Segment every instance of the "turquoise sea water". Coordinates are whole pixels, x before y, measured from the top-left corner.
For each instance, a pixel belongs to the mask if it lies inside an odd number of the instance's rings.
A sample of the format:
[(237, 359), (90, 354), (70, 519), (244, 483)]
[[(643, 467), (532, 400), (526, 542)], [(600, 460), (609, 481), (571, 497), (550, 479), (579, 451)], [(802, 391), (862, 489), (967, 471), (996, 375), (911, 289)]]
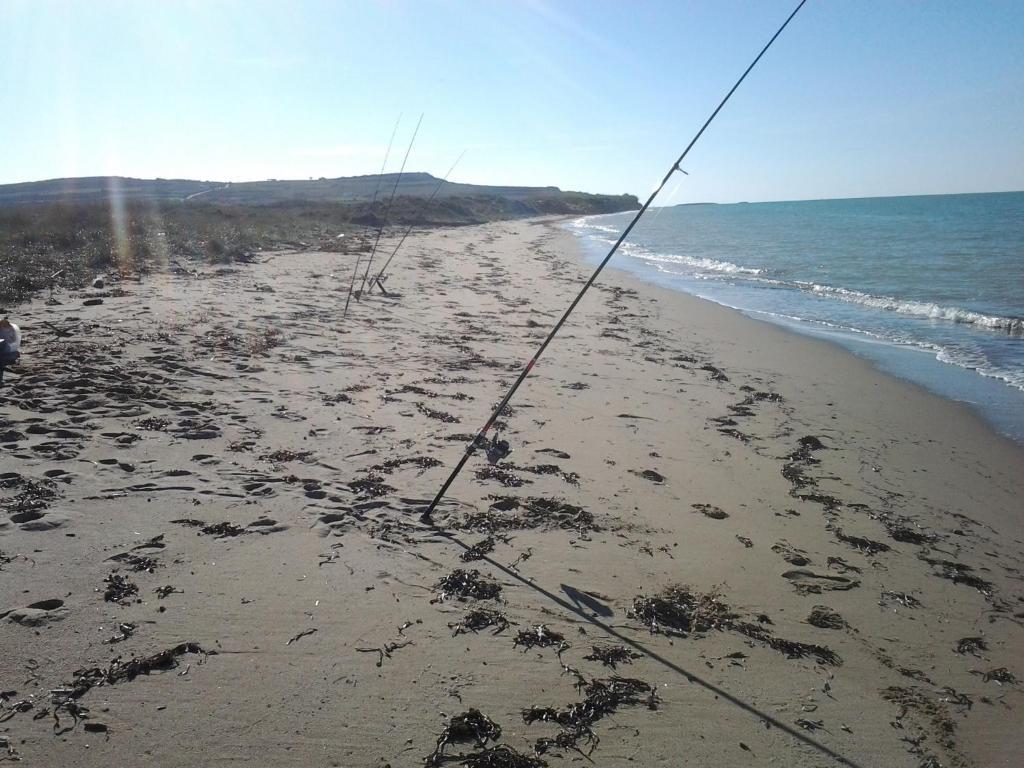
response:
[[(1024, 192), (718, 205), (688, 205), (650, 210), (611, 263), (660, 284), (697, 295), (800, 331), (830, 338), (887, 370), (948, 397), (972, 404), (1002, 432), (1024, 444)], [(624, 213), (581, 218), (568, 224), (596, 263), (634, 214)]]

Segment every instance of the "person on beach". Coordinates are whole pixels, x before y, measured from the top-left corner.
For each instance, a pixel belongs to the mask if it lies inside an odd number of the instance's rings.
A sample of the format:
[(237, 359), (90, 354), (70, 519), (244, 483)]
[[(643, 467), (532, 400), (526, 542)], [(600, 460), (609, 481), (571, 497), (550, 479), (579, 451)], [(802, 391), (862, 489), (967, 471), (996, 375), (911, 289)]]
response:
[(6, 367), (14, 363), (20, 356), (21, 335), (18, 326), (12, 323), (5, 317), (0, 322), (0, 386), (3, 382), (3, 374)]

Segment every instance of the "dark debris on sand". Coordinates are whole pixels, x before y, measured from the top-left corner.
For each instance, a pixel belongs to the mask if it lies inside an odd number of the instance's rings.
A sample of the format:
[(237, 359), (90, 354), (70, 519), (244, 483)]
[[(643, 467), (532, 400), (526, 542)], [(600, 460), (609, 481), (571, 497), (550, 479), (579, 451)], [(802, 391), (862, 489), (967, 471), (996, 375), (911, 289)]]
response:
[(134, 572), (142, 572), (155, 573), (156, 569), (161, 566), (160, 562), (154, 558), (146, 556), (137, 555), (130, 553), (125, 553), (108, 558), (109, 560), (117, 562), (120, 566)]
[(107, 576), (104, 581), (106, 585), (104, 592), (104, 600), (108, 602), (112, 602), (124, 605), (133, 597), (138, 594), (139, 590), (138, 586), (121, 574), (113, 573)]
[(494, 480), (506, 487), (520, 487), (525, 484), (532, 484), (531, 480), (525, 478), (506, 467), (494, 465), (486, 465), (476, 470), (475, 475), (476, 479), (481, 480)]
[(686, 636), (695, 633), (704, 633), (714, 630), (735, 632), (784, 654), (789, 658), (813, 657), (823, 664), (839, 666), (842, 662), (839, 656), (828, 647), (788, 640), (775, 636), (761, 624), (740, 621), (738, 615), (714, 593), (700, 594), (681, 586), (673, 586), (654, 596), (637, 596), (628, 615), (640, 621), (653, 632)]
[(883, 552), (888, 552), (891, 548), (886, 544), (863, 537), (845, 534), (842, 529), (838, 528), (833, 532), (838, 540), (870, 556)]
[(438, 596), (435, 601), (442, 601), (451, 597), (455, 597), (460, 600), (473, 599), (495, 599), (499, 597), (501, 592), (501, 585), (481, 575), (478, 570), (466, 571), (462, 569), (456, 569), (440, 580), (435, 586)]
[(604, 665), (615, 669), (618, 663), (631, 663), (636, 659), (642, 658), (642, 654), (637, 653), (622, 645), (606, 645), (604, 646), (592, 645), (592, 653), (584, 657), (586, 660), (599, 661)]
[(653, 688), (642, 680), (617, 677), (598, 679), (580, 683), (584, 699), (563, 709), (533, 706), (523, 711), (523, 718), (527, 725), (539, 721), (557, 723), (563, 732), (554, 738), (541, 738), (536, 742), (535, 750), (539, 755), (553, 749), (578, 749), (581, 740), (588, 744), (591, 753), (599, 742), (591, 727), (605, 716), (615, 713), (620, 707), (644, 704), (654, 707)]
[(450, 744), (465, 743), (472, 743), (479, 748), (486, 747), (489, 741), (498, 741), (501, 737), (502, 731), (499, 725), (476, 709), (470, 709), (464, 713), (453, 716), (438, 738), (434, 752), (425, 759), (425, 767), (440, 766), (445, 762), (444, 751)]
[(548, 762), (534, 756), (523, 755), (507, 745), (499, 745), (459, 757), (460, 765), (466, 768), (547, 768)]
[(79, 699), (96, 685), (112, 685), (133, 680), (139, 675), (147, 675), (155, 671), (164, 671), (177, 667), (177, 657), (187, 654), (215, 655), (216, 651), (206, 651), (198, 643), (185, 642), (145, 657), (134, 657), (127, 661), (122, 661), (119, 657), (114, 659), (107, 668), (94, 667), (81, 669), (74, 672), (72, 682), (52, 692), (56, 705), (60, 706), (64, 703)]
[(703, 503), (690, 504), (694, 510), (699, 512), (711, 519), (720, 520), (728, 518), (730, 516), (724, 510), (714, 505)]
[(963, 655), (969, 654), (974, 655), (978, 655), (978, 651), (987, 651), (988, 647), (987, 643), (983, 637), (966, 637), (960, 639), (957, 643), (955, 650), (956, 653)]
[(416, 456), (412, 457), (391, 459), (380, 464), (372, 466), (370, 470), (391, 474), (396, 470), (408, 466), (414, 466), (422, 470), (439, 466), (443, 463), (435, 458), (424, 456)]
[(510, 626), (510, 622), (505, 614), (496, 610), (480, 608), (470, 611), (460, 622), (448, 624), (449, 628), (453, 630), (453, 636), (471, 631), (475, 633), (481, 630), (493, 627), (492, 634), (498, 634)]
[(668, 634), (674, 632), (684, 634), (728, 628), (729, 622), (738, 617), (714, 593), (704, 594), (697, 594), (684, 587), (678, 586), (670, 586), (659, 595), (651, 596), (639, 596), (635, 598), (629, 616), (636, 619), (649, 628), (652, 633), (661, 632)]
[[(601, 527), (596, 523), (593, 514), (581, 507), (557, 499), (492, 495), (490, 510), (470, 513), (454, 527), (491, 534), (503, 531), (542, 528), (573, 530), (581, 533), (601, 531)], [(503, 514), (512, 512), (517, 514)]]
[(524, 650), (536, 647), (547, 647), (556, 646), (560, 652), (570, 647), (561, 633), (550, 629), (545, 624), (539, 624), (520, 631), (515, 638), (514, 647), (524, 646)]
[(818, 628), (839, 630), (845, 628), (847, 624), (840, 614), (827, 606), (821, 605), (816, 605), (812, 609), (807, 619), (808, 623)]
[(460, 559), (465, 562), (480, 560), (490, 553), (494, 551), (496, 542), (493, 536), (489, 536), (469, 547), (461, 553)]
[(366, 499), (377, 498), (395, 492), (395, 488), (383, 482), (383, 476), (371, 473), (364, 478), (352, 481), (348, 483), (349, 488), (355, 493), (359, 499)]
[(992, 583), (979, 577), (973, 573), (973, 568), (963, 563), (921, 556), (922, 560), (934, 568), (934, 575), (951, 581), (955, 584), (963, 584), (977, 590), (986, 596), (991, 596), (994, 588)]
[(223, 538), (234, 537), (251, 533), (253, 532), (227, 521), (213, 524), (208, 524), (201, 520), (187, 518), (169, 521), (173, 524), (181, 525), (187, 527), (199, 528), (198, 535), (212, 535), (218, 538)]
[(418, 411), (429, 418), (441, 421), (445, 423), (460, 423), (461, 420), (457, 417), (449, 413), (429, 408), (418, 402), (416, 405)]
[(980, 676), (984, 682), (995, 682), (1000, 685), (1012, 685), (1017, 683), (1017, 678), (1005, 667), (1000, 667), (985, 672), (981, 672), (972, 670), (971, 673)]

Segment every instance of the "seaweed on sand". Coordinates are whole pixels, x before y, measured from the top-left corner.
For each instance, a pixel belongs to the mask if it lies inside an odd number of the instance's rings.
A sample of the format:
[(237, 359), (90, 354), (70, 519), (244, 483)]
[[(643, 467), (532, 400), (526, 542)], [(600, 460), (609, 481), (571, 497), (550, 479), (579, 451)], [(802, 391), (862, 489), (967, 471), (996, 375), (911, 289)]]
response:
[(154, 671), (162, 671), (177, 668), (177, 657), (186, 654), (202, 654), (207, 656), (216, 653), (212, 651), (205, 651), (199, 644), (192, 642), (185, 642), (145, 657), (133, 658), (126, 662), (115, 659), (111, 664), (106, 673), (106, 682), (113, 684), (133, 680), (140, 674), (147, 675)]
[(514, 647), (522, 646), (526, 649), (537, 647), (544, 647), (557, 646), (558, 653), (570, 647), (561, 633), (551, 630), (545, 624), (539, 624), (520, 631), (515, 638)]
[(880, 594), (879, 606), (885, 607), (891, 601), (909, 608), (918, 608), (922, 607), (922, 603), (915, 597), (909, 593), (890, 590), (882, 590)]
[(992, 583), (973, 574), (973, 568), (963, 563), (940, 559), (934, 559), (922, 555), (922, 560), (937, 569), (935, 575), (949, 580), (956, 584), (964, 584), (976, 589), (986, 596), (991, 596), (994, 588)]
[(461, 553), (460, 558), (462, 561), (467, 562), (483, 559), (486, 555), (494, 551), (495, 547), (495, 540), (493, 536), (489, 536), (469, 547)]
[(479, 480), (495, 480), (507, 487), (520, 487), (525, 484), (531, 484), (532, 481), (522, 477), (508, 468), (495, 465), (486, 465), (476, 470), (475, 477)]
[(476, 709), (470, 709), (464, 713), (453, 716), (438, 738), (434, 752), (425, 759), (425, 766), (441, 766), (445, 760), (444, 751), (449, 744), (471, 742), (478, 748), (486, 747), (488, 741), (499, 741), (502, 731), (499, 725)]
[(79, 699), (92, 688), (98, 685), (112, 685), (133, 680), (140, 674), (148, 675), (152, 672), (172, 669), (177, 666), (177, 657), (186, 654), (201, 654), (205, 656), (214, 655), (217, 651), (206, 651), (197, 642), (185, 642), (145, 657), (132, 658), (126, 662), (116, 657), (106, 669), (96, 667), (81, 669), (74, 672), (73, 682), (51, 692), (59, 707), (62, 703)]
[(695, 593), (683, 586), (669, 586), (660, 595), (650, 596), (639, 596), (634, 599), (632, 608), (628, 615), (640, 621), (649, 628), (652, 633), (661, 632), (668, 634), (676, 633), (685, 634), (728, 628), (730, 622), (737, 617), (714, 593), (702, 594)]
[(250, 533), (252, 532), (230, 522), (222, 522), (204, 526), (199, 533), (206, 535), (213, 535), (218, 538), (234, 537)]
[(429, 408), (418, 402), (416, 405), (418, 411), (429, 418), (435, 419), (447, 423), (460, 423), (460, 419), (454, 415), (441, 411)]
[(848, 625), (839, 613), (827, 606), (819, 605), (815, 605), (812, 609), (807, 619), (808, 623), (819, 628), (830, 629), (843, 629)]
[(395, 488), (383, 482), (383, 477), (377, 474), (369, 473), (365, 478), (354, 480), (348, 483), (349, 488), (356, 493), (359, 499), (367, 499), (380, 497), (395, 492)]
[(229, 522), (225, 522), (209, 524), (201, 520), (189, 518), (184, 518), (169, 521), (173, 524), (181, 525), (186, 527), (199, 528), (199, 535), (212, 535), (218, 538), (235, 537), (253, 532)]
[(620, 663), (630, 663), (634, 660), (642, 657), (642, 654), (634, 652), (622, 645), (610, 645), (604, 646), (592, 645), (592, 653), (584, 657), (587, 660), (599, 661), (603, 664), (614, 669)]
[(6, 476), (1, 488), (19, 488), (18, 493), (12, 497), (0, 499), (0, 509), (11, 515), (19, 513), (36, 511), (47, 508), (50, 502), (60, 495), (54, 482), (48, 479), (34, 480), (12, 474)]
[[(540, 497), (523, 497), (491, 495), (492, 504), (489, 510), (470, 513), (456, 527), (466, 530), (473, 530), (492, 534), (496, 532), (517, 529), (556, 528), (581, 532), (601, 531), (601, 527), (596, 523), (593, 514), (581, 507), (558, 500)], [(519, 514), (499, 514), (514, 511)]]
[(966, 654), (977, 655), (977, 651), (984, 651), (988, 650), (988, 645), (983, 637), (966, 637), (959, 640), (954, 651), (959, 654)]
[(129, 553), (123, 553), (109, 558), (107, 560), (118, 562), (120, 566), (134, 572), (140, 572), (145, 571), (149, 573), (155, 573), (156, 569), (161, 566), (160, 562), (151, 557), (136, 555)]
[(496, 610), (480, 608), (468, 612), (461, 622), (451, 623), (447, 626), (453, 630), (453, 636), (471, 631), (475, 633), (483, 629), (494, 627), (492, 634), (498, 634), (508, 628), (510, 623), (505, 614)]
[(441, 601), (453, 596), (460, 600), (473, 599), (495, 599), (499, 597), (501, 590), (501, 585), (482, 576), (478, 570), (466, 571), (462, 569), (456, 569), (436, 583), (435, 588), (439, 593), (437, 601)]
[(837, 666), (843, 663), (837, 654), (827, 647), (790, 640), (774, 636), (763, 625), (740, 621), (738, 615), (714, 593), (700, 594), (681, 586), (671, 586), (658, 595), (636, 597), (628, 616), (639, 620), (653, 632), (686, 636), (695, 633), (705, 633), (711, 630), (735, 632), (767, 646), (791, 658), (815, 657), (820, 663)]
[(112, 602), (125, 605), (130, 598), (138, 594), (139, 590), (137, 585), (129, 581), (125, 576), (115, 573), (111, 573), (104, 580), (106, 587), (104, 593), (104, 600), (108, 602)]
[(842, 529), (836, 529), (834, 532), (837, 539), (870, 556), (882, 552), (890, 551), (890, 547), (886, 544), (863, 537), (845, 534)]
[(537, 721), (557, 723), (563, 730), (556, 738), (540, 738), (534, 747), (540, 755), (553, 748), (579, 750), (578, 743), (582, 738), (588, 743), (592, 752), (599, 742), (591, 727), (600, 719), (617, 711), (619, 707), (650, 703), (653, 690), (644, 680), (617, 677), (596, 679), (581, 684), (584, 697), (582, 701), (570, 705), (563, 709), (533, 706), (523, 711), (523, 718), (527, 725)]
[(413, 457), (389, 459), (381, 464), (372, 466), (370, 469), (388, 474), (406, 466), (412, 465), (422, 470), (440, 466), (442, 462), (434, 458), (426, 456), (415, 456)]
[(1012, 685), (1017, 682), (1016, 677), (1005, 667), (1000, 667), (984, 672), (978, 672), (972, 670), (972, 674), (981, 676), (984, 682), (995, 682), (1000, 685), (1007, 684)]
[(833, 651), (827, 647), (814, 644), (800, 642), (774, 636), (761, 626), (749, 623), (738, 623), (729, 628), (752, 639), (763, 643), (769, 647), (783, 654), (790, 659), (813, 657), (820, 663), (832, 666), (840, 666), (842, 662), (841, 658)]
[(575, 486), (579, 486), (579, 477), (578, 473), (562, 471), (558, 465), (554, 464), (522, 465), (518, 465), (506, 462), (505, 466), (510, 469), (537, 475), (553, 475), (558, 476), (564, 481)]
[[(956, 724), (942, 700), (932, 698), (919, 688), (894, 686), (884, 689), (881, 693), (883, 699), (900, 707), (900, 711), (892, 724), (894, 728), (904, 729), (903, 719), (910, 716), (919, 721), (919, 725), (943, 748), (955, 757), (962, 758), (957, 749), (956, 738)], [(957, 760), (958, 765), (967, 761)]]
[(465, 768), (546, 768), (548, 763), (540, 758), (521, 754), (507, 745), (500, 745), (468, 754), (460, 757), (461, 765)]

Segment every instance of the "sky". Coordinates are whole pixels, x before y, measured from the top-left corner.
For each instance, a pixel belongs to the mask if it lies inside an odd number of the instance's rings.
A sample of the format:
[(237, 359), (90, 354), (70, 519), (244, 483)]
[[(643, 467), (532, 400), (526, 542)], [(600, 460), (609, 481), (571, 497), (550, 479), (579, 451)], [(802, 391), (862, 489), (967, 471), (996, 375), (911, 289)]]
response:
[[(234, 181), (359, 175), (379, 172), (396, 120), (399, 127), (387, 169), (397, 170), (419, 115), (425, 115), (407, 169), (442, 176), (461, 151), (467, 151), (451, 180), (487, 184), (556, 185), (564, 189), (647, 195), (746, 66), (796, 4), (796, 0), (350, 0), (346, 2), (236, 0), (0, 0), (0, 184), (69, 176), (112, 175)], [(810, 0), (697, 144), (657, 203), (752, 201), (1024, 190), (1024, 1)]]

